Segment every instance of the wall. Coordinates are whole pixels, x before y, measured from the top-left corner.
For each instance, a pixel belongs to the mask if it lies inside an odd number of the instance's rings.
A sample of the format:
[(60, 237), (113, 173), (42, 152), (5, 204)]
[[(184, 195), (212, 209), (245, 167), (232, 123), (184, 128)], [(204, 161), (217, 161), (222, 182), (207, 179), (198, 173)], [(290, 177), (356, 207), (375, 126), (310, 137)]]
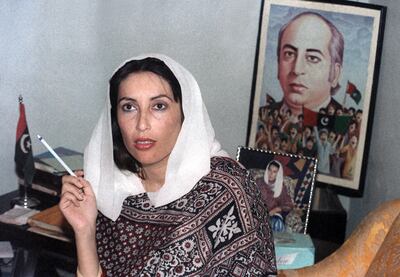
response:
[(371, 0), (370, 3), (387, 6), (387, 12), (385, 33), (377, 98), (375, 110), (369, 159), (368, 164), (368, 171), (366, 179), (364, 196), (361, 198), (351, 198), (348, 211), (348, 224), (347, 233), (349, 234), (359, 223), (364, 216), (375, 208), (381, 203), (391, 199), (400, 197), (399, 174), (399, 163), (400, 147), (398, 143), (400, 140), (400, 124), (399, 117), (400, 95), (398, 92), (400, 69), (399, 70), (400, 56), (398, 55), (400, 31), (400, 2), (387, 0)]
[(218, 138), (229, 153), (235, 157), (237, 145), (245, 145), (249, 104), (260, 9), (260, 1), (236, 0), (192, 0), (186, 1), (176, 0), (94, 1), (90, 0), (56, 1), (0, 1), (1, 42), (0, 47), (0, 109), (2, 116), (0, 123), (0, 177), (0, 194), (17, 189), (17, 183), (14, 168), (15, 133), (18, 116), (18, 95), (23, 94), (28, 124), (33, 142), (34, 155), (46, 150), (37, 141), (36, 134), (41, 134), (53, 148), (62, 145), (82, 152), (104, 103), (108, 80), (115, 68), (126, 59), (144, 52), (161, 52), (173, 57), (193, 73), (199, 84)]

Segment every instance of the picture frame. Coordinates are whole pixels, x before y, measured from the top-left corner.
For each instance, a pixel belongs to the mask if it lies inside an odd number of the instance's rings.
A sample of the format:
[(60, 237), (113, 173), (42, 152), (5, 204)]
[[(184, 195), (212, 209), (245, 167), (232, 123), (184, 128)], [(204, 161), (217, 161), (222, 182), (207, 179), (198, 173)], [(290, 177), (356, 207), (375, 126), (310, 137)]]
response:
[[(253, 176), (256, 184), (260, 191), (261, 197), (268, 208), (270, 215), (271, 224), (273, 231), (283, 232), (282, 231), (302, 233), (307, 234), (307, 230), (317, 167), (317, 159), (310, 157), (281, 153), (241, 146), (238, 146), (236, 160), (244, 166)], [(267, 184), (266, 178), (271, 181)]]
[[(330, 187), (340, 194), (359, 197), (363, 195), (374, 111), (377, 94), (379, 72), (386, 13), (386, 7), (377, 5), (347, 1), (318, 1), (270, 0), (263, 3), (261, 15), (250, 108), (246, 146), (253, 148), (267, 149), (273, 151), (317, 157), (319, 161), (316, 185), (323, 187)], [(330, 142), (330, 150), (324, 150), (321, 143)], [(291, 136), (295, 131), (300, 138), (300, 142), (296, 142), (296, 137)], [(286, 28), (279, 37), (279, 31), (284, 28), (286, 23)], [(308, 148), (307, 142), (314, 144)], [(296, 149), (290, 148), (297, 143)]]

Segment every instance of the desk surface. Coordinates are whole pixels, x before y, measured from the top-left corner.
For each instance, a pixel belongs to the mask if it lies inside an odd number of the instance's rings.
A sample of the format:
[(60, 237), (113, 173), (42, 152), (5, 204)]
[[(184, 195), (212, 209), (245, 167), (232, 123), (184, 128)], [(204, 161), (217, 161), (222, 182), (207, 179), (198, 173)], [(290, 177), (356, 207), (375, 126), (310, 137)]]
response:
[[(44, 236), (28, 231), (27, 230), (29, 226), (25, 225), (20, 226), (16, 225), (1, 223), (0, 221), (0, 240), (10, 241), (14, 249), (20, 248), (38, 253), (39, 256), (46, 256), (47, 262), (50, 257), (52, 263), (68, 264), (67, 267), (72, 269), (76, 268), (76, 253), (75, 244), (59, 240)], [(57, 198), (38, 192), (31, 191), (29, 194), (40, 200), (41, 202), (37, 209), (42, 210), (58, 203), (58, 199)], [(3, 213), (12, 207), (12, 200), (21, 195), (21, 191), (16, 190), (0, 196), (0, 213)]]

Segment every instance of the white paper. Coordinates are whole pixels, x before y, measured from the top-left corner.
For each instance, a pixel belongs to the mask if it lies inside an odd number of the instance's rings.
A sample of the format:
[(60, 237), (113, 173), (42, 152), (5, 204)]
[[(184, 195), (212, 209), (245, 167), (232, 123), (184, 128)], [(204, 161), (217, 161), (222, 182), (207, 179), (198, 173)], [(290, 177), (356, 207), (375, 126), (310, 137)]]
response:
[(24, 208), (20, 206), (16, 205), (13, 208), (0, 215), (0, 221), (4, 223), (11, 224), (22, 225), (27, 224), (27, 221), (29, 217), (39, 212), (40, 211), (28, 208)]

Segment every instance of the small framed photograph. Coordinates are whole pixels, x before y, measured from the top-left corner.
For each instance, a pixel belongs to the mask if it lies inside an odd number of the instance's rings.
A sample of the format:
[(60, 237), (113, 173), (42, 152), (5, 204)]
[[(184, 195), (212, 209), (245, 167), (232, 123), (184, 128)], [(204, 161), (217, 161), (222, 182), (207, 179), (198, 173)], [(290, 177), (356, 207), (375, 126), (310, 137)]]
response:
[(261, 18), (252, 97), (250, 107), (247, 146), (280, 152), (317, 157), (318, 161), (317, 183), (332, 186), (337, 192), (351, 196), (362, 196), (364, 187), (374, 109), (376, 99), (386, 11), (386, 7), (372, 4), (339, 0), (325, 1), (270, 0), (264, 2)]
[(270, 214), (271, 226), (274, 232), (294, 232), (306, 234), (313, 192), (315, 178), (317, 167), (317, 160), (314, 158), (290, 154), (286, 154), (240, 146), (237, 151), (237, 161), (241, 163), (252, 174), (259, 189), (263, 201), (267, 206)]

